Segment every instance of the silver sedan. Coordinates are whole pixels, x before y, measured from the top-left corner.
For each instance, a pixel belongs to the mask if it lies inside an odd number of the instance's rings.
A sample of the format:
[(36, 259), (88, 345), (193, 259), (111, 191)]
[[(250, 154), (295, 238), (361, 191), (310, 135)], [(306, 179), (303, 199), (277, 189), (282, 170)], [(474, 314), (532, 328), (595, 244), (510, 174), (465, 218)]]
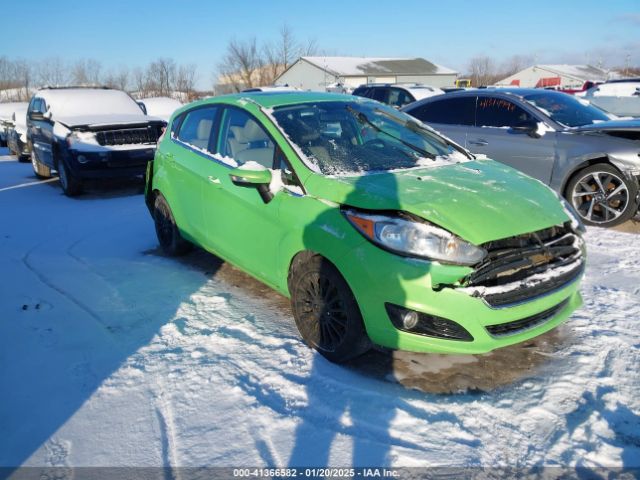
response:
[(602, 111), (572, 96), (560, 92), (538, 89), (504, 88), (491, 88), (449, 93), (410, 104), (403, 110), (475, 153), (479, 153), (513, 167), (543, 182), (565, 197), (575, 208), (586, 224), (612, 227), (629, 219), (638, 211), (640, 166), (640, 120), (613, 120)]

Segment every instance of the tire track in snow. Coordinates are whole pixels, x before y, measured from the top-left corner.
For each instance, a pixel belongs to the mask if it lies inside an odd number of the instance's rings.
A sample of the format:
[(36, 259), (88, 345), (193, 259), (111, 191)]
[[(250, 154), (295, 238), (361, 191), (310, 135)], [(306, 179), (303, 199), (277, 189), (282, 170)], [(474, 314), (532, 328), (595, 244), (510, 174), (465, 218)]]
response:
[(40, 243), (27, 252), (21, 259), (22, 263), (36, 276), (41, 283), (58, 293), (86, 313), (103, 327), (106, 329), (106, 326), (103, 320), (99, 315), (86, 305), (61, 287), (51, 281), (29, 261), (32, 254), (40, 245)]

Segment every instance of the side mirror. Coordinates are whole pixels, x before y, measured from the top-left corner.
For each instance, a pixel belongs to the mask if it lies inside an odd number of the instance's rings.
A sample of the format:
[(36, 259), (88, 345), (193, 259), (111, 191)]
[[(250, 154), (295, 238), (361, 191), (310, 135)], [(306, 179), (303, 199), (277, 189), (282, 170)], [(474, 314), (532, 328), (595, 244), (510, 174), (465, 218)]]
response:
[(244, 167), (234, 168), (229, 174), (231, 180), (234, 185), (241, 187), (252, 188), (256, 188), (265, 204), (270, 202), (273, 198), (273, 193), (268, 189), (272, 179), (271, 171), (263, 167), (261, 168), (253, 168), (253, 166), (246, 166)]
[(537, 122), (533, 120), (527, 120), (520, 122), (515, 125), (511, 127), (511, 130), (517, 133), (525, 133), (531, 137), (538, 138), (540, 135), (537, 134), (538, 126)]

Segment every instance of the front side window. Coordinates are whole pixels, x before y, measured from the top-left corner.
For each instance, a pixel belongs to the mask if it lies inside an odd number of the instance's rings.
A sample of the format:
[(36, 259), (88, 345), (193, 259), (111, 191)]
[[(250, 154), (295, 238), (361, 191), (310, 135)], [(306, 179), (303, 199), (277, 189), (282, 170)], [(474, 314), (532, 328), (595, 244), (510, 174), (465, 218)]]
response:
[(529, 113), (511, 101), (500, 98), (490, 97), (479, 97), (477, 102), (476, 125), (480, 127), (484, 126), (489, 127), (512, 127), (527, 121), (535, 120)]
[(309, 167), (326, 175), (344, 175), (418, 167), (425, 167), (468, 160), (467, 156), (456, 147), (411, 117), (392, 108), (373, 102), (351, 101), (331, 101), (284, 106), (275, 109), (273, 115), (277, 123), (291, 141), (300, 148), (310, 163)]
[(426, 103), (408, 111), (411, 115), (426, 123), (430, 123), (454, 125), (462, 125), (473, 126), (475, 123), (476, 96), (464, 96), (466, 97), (448, 98)]
[(236, 108), (226, 108), (223, 113), (218, 144), (218, 151), (222, 156), (234, 159), (240, 165), (252, 161), (260, 164), (267, 168), (272, 168), (274, 163), (275, 144), (265, 130), (251, 115), (244, 111)]
[(205, 108), (198, 108), (185, 113), (183, 118), (180, 124), (177, 139), (182, 142), (202, 150), (211, 151), (209, 147), (212, 133), (217, 112), (217, 107), (207, 107)]
[(537, 92), (524, 96), (524, 99), (536, 107), (553, 120), (565, 126), (574, 127), (596, 123), (600, 121), (607, 121), (611, 119), (601, 110), (591, 105), (586, 105), (574, 97), (563, 93), (555, 92)]

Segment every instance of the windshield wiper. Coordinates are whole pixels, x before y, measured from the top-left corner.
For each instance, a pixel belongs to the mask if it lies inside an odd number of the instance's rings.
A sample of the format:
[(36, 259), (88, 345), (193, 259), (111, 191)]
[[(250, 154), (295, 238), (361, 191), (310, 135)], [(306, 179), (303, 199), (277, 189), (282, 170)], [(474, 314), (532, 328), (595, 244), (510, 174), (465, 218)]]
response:
[(352, 106), (347, 105), (346, 108), (360, 123), (366, 124), (370, 126), (376, 131), (384, 134), (400, 142), (406, 146), (419, 153), (423, 156), (430, 159), (435, 160), (436, 156), (430, 152), (427, 151), (388, 132), (376, 125), (363, 113), (358, 111), (351, 107)]

